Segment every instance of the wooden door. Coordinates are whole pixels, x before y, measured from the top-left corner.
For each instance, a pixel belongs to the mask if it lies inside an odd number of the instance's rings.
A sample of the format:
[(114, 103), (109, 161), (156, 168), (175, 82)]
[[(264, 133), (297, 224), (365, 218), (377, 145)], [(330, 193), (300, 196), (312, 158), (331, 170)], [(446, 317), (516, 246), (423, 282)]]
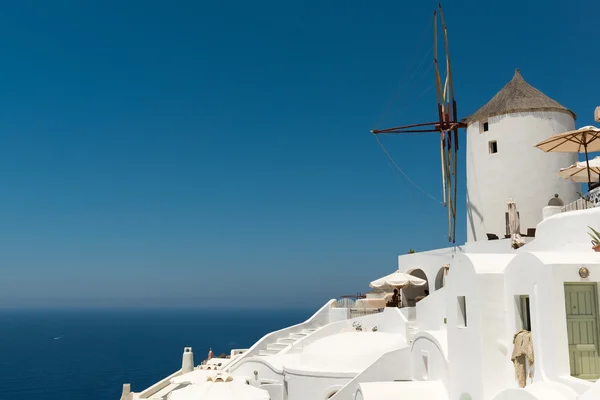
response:
[(599, 345), (597, 288), (595, 283), (565, 283), (565, 289), (566, 317), (567, 321), (570, 369), (571, 375), (578, 378), (595, 381), (600, 377), (600, 361), (598, 343)]

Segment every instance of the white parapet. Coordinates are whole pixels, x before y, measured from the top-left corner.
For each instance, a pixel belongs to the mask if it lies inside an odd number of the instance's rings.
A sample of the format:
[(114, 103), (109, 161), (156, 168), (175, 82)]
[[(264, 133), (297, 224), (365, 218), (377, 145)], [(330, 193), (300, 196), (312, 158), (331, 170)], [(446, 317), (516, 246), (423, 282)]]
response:
[(185, 373), (193, 371), (194, 367), (194, 361), (192, 349), (191, 347), (185, 347), (184, 350), (182, 360), (182, 373)]
[(133, 394), (131, 391), (131, 385), (129, 384), (123, 384), (122, 394), (120, 400), (131, 400), (133, 396)]
[(543, 220), (544, 220), (556, 214), (558, 214), (562, 212), (563, 207), (559, 206), (547, 206), (542, 209)]

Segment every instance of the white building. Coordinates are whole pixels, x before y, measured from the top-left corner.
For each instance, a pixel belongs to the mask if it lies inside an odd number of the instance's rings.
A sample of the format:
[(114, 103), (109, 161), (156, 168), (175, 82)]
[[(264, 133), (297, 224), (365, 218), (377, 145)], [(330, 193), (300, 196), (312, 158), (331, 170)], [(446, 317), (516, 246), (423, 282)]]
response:
[[(546, 154), (532, 146), (551, 134), (574, 129), (574, 115), (524, 82), (517, 70), (514, 79), (484, 107), (468, 119), (468, 179), (470, 219), (468, 244), (461, 246), (399, 256), (399, 271), (426, 279), (426, 285), (401, 289), (403, 307), (385, 307), (385, 298), (376, 294), (347, 305), (332, 299), (305, 322), (267, 334), (249, 349), (233, 350), (230, 357), (214, 359), (195, 367), (190, 347), (185, 349), (181, 370), (137, 394), (124, 384), (122, 400), (145, 399), (176, 399), (365, 400), (583, 400), (600, 399), (600, 308), (599, 303), (600, 255), (591, 248), (588, 225), (600, 231), (600, 207), (574, 211), (560, 205), (555, 193), (566, 203), (575, 199), (577, 186), (555, 178), (559, 168), (572, 164), (574, 156)], [(523, 247), (515, 250), (504, 236), (507, 198), (514, 198), (520, 211), (522, 230), (536, 228)], [(197, 387), (204, 395), (186, 397), (184, 390)], [(497, 152), (489, 152), (492, 140), (497, 142)], [(497, 234), (499, 240), (487, 240), (487, 234)], [(231, 375), (214, 376), (218, 372)]]
[(488, 235), (503, 238), (507, 233), (506, 199), (513, 198), (518, 205), (523, 232), (536, 227), (542, 217), (539, 211), (556, 194), (566, 203), (574, 202), (581, 185), (559, 178), (556, 171), (577, 162), (577, 153), (544, 153), (533, 146), (550, 135), (575, 130), (575, 114), (527, 83), (517, 69), (514, 78), (486, 104), (467, 119), (467, 161), (467, 242), (487, 240)]

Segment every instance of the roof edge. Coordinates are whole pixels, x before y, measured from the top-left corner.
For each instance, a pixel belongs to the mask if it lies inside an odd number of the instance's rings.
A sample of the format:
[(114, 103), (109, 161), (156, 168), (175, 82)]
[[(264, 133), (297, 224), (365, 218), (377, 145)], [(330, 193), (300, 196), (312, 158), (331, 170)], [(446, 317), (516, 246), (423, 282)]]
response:
[(577, 115), (572, 111), (568, 109), (553, 107), (545, 107), (541, 108), (524, 110), (520, 109), (515, 109), (501, 112), (493, 113), (484, 117), (480, 117), (472, 120), (470, 116), (463, 119), (465, 123), (469, 126), (476, 122), (480, 122), (487, 119), (502, 115), (504, 115), (529, 112), (527, 113), (546, 112), (558, 112), (568, 114), (572, 116), (575, 121), (577, 119)]

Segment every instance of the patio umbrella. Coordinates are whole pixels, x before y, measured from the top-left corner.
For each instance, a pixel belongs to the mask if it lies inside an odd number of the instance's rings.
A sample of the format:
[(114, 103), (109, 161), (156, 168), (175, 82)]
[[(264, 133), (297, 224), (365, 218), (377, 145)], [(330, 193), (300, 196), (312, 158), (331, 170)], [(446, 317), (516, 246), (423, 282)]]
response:
[(588, 153), (600, 151), (600, 129), (593, 126), (586, 126), (576, 130), (554, 135), (553, 135), (534, 146), (546, 152), (585, 153), (585, 159), (587, 168), (588, 184), (591, 184), (591, 174), (589, 170), (589, 164)]
[(600, 156), (588, 161), (589, 167), (589, 177), (588, 174), (588, 170), (586, 162), (578, 162), (568, 167), (562, 168), (559, 172), (559, 176), (566, 179), (570, 179), (576, 182), (587, 182), (591, 177), (591, 181), (597, 182), (600, 178)]
[(219, 374), (207, 377), (205, 381), (172, 391), (167, 398), (169, 400), (232, 400), (242, 399), (249, 400), (270, 400), (269, 394), (266, 390), (257, 388), (246, 384), (244, 379), (244, 383), (234, 381), (232, 376), (227, 374)]
[(520, 234), (520, 223), (516, 205), (512, 199), (509, 199), (508, 204), (509, 232), (511, 236), (511, 246), (516, 249), (524, 245), (525, 243)]
[(392, 288), (419, 287), (426, 285), (427, 281), (412, 275), (404, 273), (398, 270), (398, 271), (383, 277), (371, 282), (370, 287), (375, 289)]

